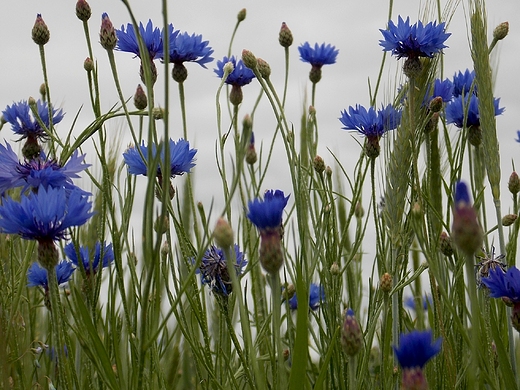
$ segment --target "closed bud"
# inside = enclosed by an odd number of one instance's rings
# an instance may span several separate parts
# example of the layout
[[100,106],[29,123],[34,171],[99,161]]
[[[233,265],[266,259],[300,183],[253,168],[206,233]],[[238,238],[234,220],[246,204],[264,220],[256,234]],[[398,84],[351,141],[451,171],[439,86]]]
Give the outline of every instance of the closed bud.
[[431,112],[437,113],[441,110],[443,105],[443,101],[442,97],[438,96],[436,97],[435,97],[430,101],[429,108]]
[[448,257],[453,255],[453,251],[452,240],[450,236],[445,232],[441,232],[439,240],[439,245],[441,253]]
[[470,202],[469,195],[466,184],[462,182],[458,182],[455,189],[455,199],[453,213],[452,236],[454,242],[468,257],[472,257],[477,250],[482,246],[483,236],[483,232],[478,222],[477,214]]
[[388,273],[385,273],[381,276],[380,281],[380,288],[384,293],[388,293],[391,291],[393,282],[392,276]]
[[493,39],[498,41],[503,39],[508,35],[509,29],[509,24],[507,21],[501,23],[494,29],[493,34]]
[[332,170],[330,166],[327,166],[325,170],[325,172],[328,178],[330,178],[332,175]]
[[[246,162],[251,165],[255,164],[257,160],[257,154],[255,148],[254,133],[251,132],[250,141],[247,147],[245,157]],[[244,126],[244,130],[246,128],[245,124]],[[245,117],[249,117],[248,115]]]
[[90,72],[94,70],[94,65],[93,60],[89,57],[87,57],[84,62],[84,70],[88,72]]
[[107,50],[113,50],[116,46],[117,42],[117,38],[115,30],[111,21],[107,13],[102,13],[102,21],[100,31],[100,43],[103,48]]
[[341,342],[343,350],[348,356],[353,356],[357,354],[361,348],[363,344],[363,334],[361,330],[360,326],[356,318],[352,309],[348,309],[345,314],[345,316],[341,334]]
[[271,74],[271,69],[269,64],[264,60],[260,58],[257,59],[257,64],[258,70],[262,77],[263,78],[268,80]]
[[355,208],[354,213],[355,217],[359,219],[363,218],[364,214],[364,210],[362,206],[361,202],[357,202]]
[[246,16],[246,9],[244,8],[242,9],[238,12],[237,17],[238,22],[243,22],[241,21],[245,20]]
[[139,110],[144,110],[147,106],[147,98],[145,93],[141,85],[139,84],[136,89],[136,91],[134,95],[134,103],[135,107]]
[[91,16],[92,13],[90,5],[88,4],[86,0],[78,0],[76,4],[76,15],[81,21],[85,22],[89,20]]
[[506,214],[502,219],[502,225],[505,226],[510,226],[515,222],[518,217],[518,215],[514,214]]
[[515,303],[512,309],[511,319],[513,328],[515,328],[519,333],[520,331],[520,303]]
[[288,300],[292,298],[294,295],[296,291],[294,284],[289,284],[283,289],[282,296],[284,300]]
[[159,217],[154,223],[154,229],[157,234],[161,235],[167,232],[169,228],[169,218],[166,216],[162,217]]
[[41,15],[42,14],[38,14],[34,25],[32,29],[32,38],[35,43],[41,46],[46,44],[50,38],[50,32]]
[[231,104],[235,105],[236,106],[240,105],[243,99],[243,93],[240,85],[232,85],[232,88],[229,97]]
[[152,114],[154,119],[157,120],[163,119],[164,117],[164,109],[160,107],[154,107],[152,110]]
[[172,69],[172,76],[173,80],[179,83],[183,83],[187,78],[188,74],[187,69],[182,63],[174,63],[174,65]]
[[315,171],[320,175],[324,172],[326,167],[323,159],[321,156],[317,155],[314,159],[313,162],[313,166]]
[[337,262],[333,262],[333,263],[330,268],[330,273],[334,276],[336,276],[340,274],[341,272],[339,265],[338,266]]
[[42,99],[43,97],[44,99],[47,94],[46,87],[45,83],[42,83],[40,86],[39,90],[40,94],[42,97]]
[[217,222],[214,230],[213,235],[215,242],[219,247],[223,248],[227,248],[231,247],[234,243],[234,236],[233,231],[228,221],[223,218],[219,218]]
[[287,48],[291,46],[293,42],[293,36],[291,30],[290,30],[285,22],[283,22],[279,33],[279,42],[282,47]]
[[513,171],[510,176],[508,183],[508,188],[510,192],[514,195],[516,195],[519,191],[520,193],[520,179],[518,175],[515,171]]
[[261,240],[259,255],[259,259],[261,264],[265,271],[272,275],[279,271],[282,266],[284,261],[282,245],[281,244],[282,231],[280,227],[275,228],[268,228],[260,230]]
[[[223,68],[224,74],[224,75],[227,79],[227,75],[228,75],[233,72],[234,68],[234,66],[232,62],[230,61],[226,63]],[[224,76],[223,79],[224,80],[225,80]]]
[[242,52],[242,60],[245,66],[253,70],[257,67],[257,59],[253,53],[251,51],[244,49]]
[[161,255],[165,257],[169,254],[170,247],[168,242],[166,240],[161,247]]

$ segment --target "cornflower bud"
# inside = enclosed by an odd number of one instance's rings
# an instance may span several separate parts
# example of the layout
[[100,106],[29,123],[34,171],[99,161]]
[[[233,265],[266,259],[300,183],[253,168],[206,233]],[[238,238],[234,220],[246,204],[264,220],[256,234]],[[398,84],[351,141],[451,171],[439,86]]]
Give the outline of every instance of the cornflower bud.
[[389,293],[391,291],[393,282],[392,276],[387,272],[382,275],[380,279],[380,286],[381,290],[385,293]]
[[88,21],[90,18],[92,13],[90,5],[88,4],[86,0],[78,0],[76,4],[76,15],[78,19],[84,22]]
[[42,83],[40,86],[39,90],[40,94],[43,97],[41,98],[45,98],[46,94],[47,94],[46,91],[46,87],[45,83]]
[[85,71],[90,72],[94,70],[94,64],[91,58],[89,57],[87,57],[84,62],[84,67]]
[[285,22],[283,22],[279,33],[279,42],[282,47],[287,48],[291,46],[293,42],[293,36],[291,30],[290,30]]
[[506,214],[502,219],[502,225],[505,226],[510,226],[517,220],[518,216],[519,215],[513,214]]
[[450,236],[445,232],[441,232],[439,240],[440,248],[441,253],[448,257],[453,255],[453,251],[452,240]]
[[146,109],[147,105],[147,98],[145,93],[141,85],[139,84],[134,95],[134,103],[135,107],[139,110],[143,110]]
[[313,166],[315,171],[320,175],[325,171],[325,164],[323,159],[321,156],[317,155],[314,159],[313,162]]
[[358,201],[356,204],[354,212],[355,217],[359,219],[363,218],[364,214],[364,210],[362,206],[361,202]]
[[41,46],[46,44],[50,38],[50,32],[41,15],[42,14],[38,14],[34,25],[32,29],[32,38],[35,43]]
[[241,21],[245,20],[246,16],[246,9],[244,8],[242,9],[238,12],[237,17],[238,22],[243,22]]
[[233,231],[228,221],[223,218],[219,218],[217,222],[214,230],[213,235],[215,242],[219,247],[223,248],[227,248],[231,247],[234,243],[234,236]]
[[330,268],[330,273],[334,276],[336,276],[340,274],[341,272],[340,268],[337,262],[333,262],[333,263]]
[[257,67],[257,60],[255,56],[251,51],[244,49],[242,52],[242,60],[245,66],[253,70]]
[[454,242],[468,257],[472,257],[477,250],[481,247],[483,239],[483,234],[482,229],[479,224],[476,211],[470,203],[469,195],[466,184],[462,182],[456,183],[453,214],[452,237]]
[[107,50],[113,50],[116,46],[117,42],[117,38],[114,27],[107,13],[102,13],[102,20],[100,32],[100,43],[103,48]]
[[493,39],[498,41],[503,39],[508,35],[509,29],[509,24],[507,21],[501,23],[494,29],[493,34]]
[[164,118],[164,109],[163,109],[159,107],[154,107],[152,111],[153,118],[156,120],[159,120]]
[[360,326],[356,318],[352,309],[348,309],[345,313],[345,317],[342,329],[341,336],[341,342],[344,352],[349,356],[354,356],[358,353],[361,348],[363,344],[363,334],[361,330]]
[[255,164],[257,160],[257,152],[256,154],[255,146],[254,133],[251,133],[250,141],[247,147],[245,157],[246,162],[251,165]]
[[519,191],[520,193],[520,179],[518,175],[515,171],[513,171],[510,176],[508,183],[508,188],[510,192],[514,195],[516,195]]
[[167,232],[169,228],[169,218],[166,216],[162,217],[159,217],[154,223],[154,229],[157,234],[161,235]]
[[271,69],[269,64],[264,60],[260,58],[258,58],[257,61],[258,70],[262,77],[263,78],[268,80],[271,74]]
[[436,97],[435,97],[430,101],[429,108],[431,112],[437,113],[441,110],[443,105],[443,101],[442,97],[438,96]]
[[328,178],[330,178],[332,175],[332,168],[329,166],[327,166],[325,170],[325,172]]

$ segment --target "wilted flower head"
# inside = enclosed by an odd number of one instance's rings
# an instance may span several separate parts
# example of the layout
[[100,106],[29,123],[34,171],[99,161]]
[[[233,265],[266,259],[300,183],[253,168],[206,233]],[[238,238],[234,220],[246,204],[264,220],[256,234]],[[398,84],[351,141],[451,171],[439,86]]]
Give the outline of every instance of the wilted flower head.
[[[45,131],[31,113],[31,110],[28,101],[19,101],[21,102],[16,102],[9,106],[2,112],[4,120],[11,125],[13,132],[21,136],[21,139],[28,138],[34,138],[47,139],[47,135]],[[37,99],[36,104],[38,115],[45,126],[49,128],[50,124],[49,115],[48,104]],[[56,109],[52,108],[52,123],[57,124],[63,119],[64,115],[62,109]]]
[[[325,302],[325,293],[323,285],[318,285],[312,282],[309,289],[309,308],[314,311],[318,309],[322,302]],[[288,301],[290,309],[295,311],[298,307],[298,301],[295,293]]]
[[[64,249],[66,255],[76,267],[79,267],[80,261],[87,275],[98,272],[100,263],[102,268],[108,267],[114,261],[114,255],[112,247],[112,244],[107,245],[103,241],[103,248],[101,248],[101,244],[98,240],[95,244],[93,257],[88,247],[82,245],[77,251],[75,246],[72,242],[66,245]],[[79,259],[78,256],[78,251],[79,253]]]
[[403,368],[422,368],[429,360],[440,352],[442,344],[442,337],[434,341],[433,340],[432,330],[422,331],[415,330],[409,333],[400,335],[399,343],[399,347],[394,346],[394,350],[400,365]]
[[15,201],[9,197],[4,199],[0,207],[0,231],[9,234],[17,234],[26,239],[32,239],[46,243],[66,238],[69,228],[82,225],[93,215],[90,211],[91,205],[84,191],[76,188],[69,191],[64,188],[45,188],[40,186],[37,193],[32,193],[28,196],[22,195],[20,202]]
[[[145,28],[141,21],[138,28],[139,34],[142,38],[151,60],[158,58],[163,54],[163,44],[162,33],[160,29],[153,26],[152,20],[149,20]],[[117,37],[117,44],[115,48],[117,50],[132,53],[141,59],[141,55],[139,47],[138,39],[133,25],[128,22],[126,29],[123,24],[120,29],[115,30]],[[172,37],[177,35],[179,31],[173,31],[173,24],[168,28],[172,31]]]
[[[228,296],[232,291],[232,280],[228,271],[227,260],[223,250],[212,245],[205,253],[203,257],[197,273],[200,273],[201,277],[201,282],[208,285],[213,293],[222,296]],[[234,247],[236,262],[234,266],[237,277],[241,275],[243,271],[243,268],[248,264],[238,245],[234,245]]]
[[260,230],[271,228],[277,228],[281,226],[282,222],[283,211],[288,202],[289,196],[285,197],[283,191],[279,190],[270,190],[265,192],[263,200],[256,198],[252,201],[248,202],[249,211],[247,216],[252,223]]
[[[40,286],[44,288],[45,292],[47,292],[49,288],[48,285],[48,274],[46,269],[40,266],[39,262],[34,262],[30,267],[27,273],[28,284],[26,285],[29,287],[33,287]],[[71,263],[65,260],[59,262],[55,267],[58,285],[61,285],[69,281],[71,276],[75,269]]]
[[224,66],[230,61],[233,65],[233,70],[228,76],[225,81],[225,83],[230,85],[237,86],[241,87],[250,83],[255,76],[252,70],[248,68],[244,65],[242,60],[236,61],[235,57],[233,56],[230,57],[224,56],[222,61],[217,61],[217,68],[213,69],[219,78],[224,78]]
[[[183,139],[180,139],[176,142],[170,139],[169,141],[170,163],[170,176],[173,177],[187,173],[195,166],[195,155],[198,149],[190,149],[189,142]],[[128,167],[128,173],[136,175],[147,175],[148,153],[148,147],[143,144],[139,147],[141,155],[135,146],[128,148],[123,154],[124,160]],[[157,154],[157,146],[152,143],[152,158],[155,158]],[[164,160],[164,145],[160,145],[160,155],[161,160]],[[162,176],[160,165],[158,163],[157,168],[157,175]]]
[[410,58],[427,57],[431,57],[435,54],[442,51],[442,49],[447,47],[444,43],[451,34],[445,32],[445,23],[430,22],[424,26],[420,20],[416,24],[410,25],[410,18],[408,16],[405,22],[399,15],[397,25],[390,21],[386,30],[380,29],[384,39],[379,41],[380,46],[382,46],[384,51],[391,51],[398,59],[404,57]]

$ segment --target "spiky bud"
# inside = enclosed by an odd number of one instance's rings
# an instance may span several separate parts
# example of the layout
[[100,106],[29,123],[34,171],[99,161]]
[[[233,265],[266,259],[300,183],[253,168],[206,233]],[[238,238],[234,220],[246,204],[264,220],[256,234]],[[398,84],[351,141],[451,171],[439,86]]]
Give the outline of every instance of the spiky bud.
[[156,120],[159,120],[164,118],[164,109],[160,107],[154,107],[152,111],[153,118]]
[[243,94],[241,86],[237,85],[233,85],[229,96],[230,102],[235,106],[236,106],[240,105],[243,99]]
[[390,292],[392,288],[393,280],[392,276],[387,272],[382,275],[380,279],[380,288],[384,293],[388,293]]
[[161,247],[161,255],[165,257],[169,254],[170,248],[169,244],[166,240]]
[[238,12],[237,17],[238,22],[243,22],[241,21],[245,20],[246,16],[247,13],[245,7]]
[[502,225],[505,226],[510,226],[517,220],[518,216],[519,215],[513,214],[506,214],[502,219]]
[[[254,132],[253,134],[251,131],[250,141],[247,147],[245,157],[246,162],[251,165],[255,164],[257,160],[257,154],[255,148]],[[245,124],[244,126],[244,130],[246,128]],[[248,115],[245,117],[249,117]],[[245,118],[244,121],[245,123]]]
[[466,184],[462,182],[458,182],[455,189],[455,193],[453,214],[452,235],[453,240],[460,250],[464,251],[468,257],[472,257],[477,250],[481,247],[483,239],[483,232],[478,222],[477,214],[470,202],[468,190]]
[[314,159],[313,162],[313,166],[315,171],[320,175],[324,172],[326,167],[323,159],[321,156],[317,155]]
[[483,136],[481,127],[479,126],[473,126],[473,125],[468,127],[468,139],[469,143],[477,147],[481,145]]
[[493,39],[497,41],[500,40],[504,39],[508,34],[509,30],[509,24],[507,21],[501,23],[494,29],[493,34]]
[[214,230],[213,235],[215,242],[219,247],[223,248],[227,248],[231,247],[234,243],[234,234],[232,229],[228,221],[223,218],[219,218],[217,222]]
[[88,21],[90,18],[92,13],[90,5],[88,4],[86,0],[78,0],[76,4],[76,15],[78,19],[84,22]]
[[50,37],[50,32],[41,15],[42,14],[38,14],[34,25],[32,29],[32,38],[35,43],[39,45],[45,45],[49,41]]
[[265,271],[272,275],[279,271],[282,266],[284,261],[282,245],[281,244],[282,231],[281,226],[277,228],[267,228],[260,231],[261,241],[259,253],[259,259],[261,264]]
[[314,84],[318,83],[321,80],[322,74],[321,66],[312,66],[309,75],[309,80]]
[[89,57],[87,57],[84,62],[84,70],[88,72],[92,72],[94,69],[94,65],[93,60]]
[[349,309],[345,312],[345,316],[341,334],[341,342],[343,350],[348,356],[353,356],[357,354],[361,348],[363,344],[363,334],[361,330],[360,326],[356,318],[352,309]]
[[452,240],[450,236],[445,232],[442,232],[440,235],[439,242],[439,246],[441,253],[448,257],[453,255],[453,249]]
[[283,290],[283,296],[284,300],[288,300],[292,298],[296,292],[296,290],[294,284],[290,284],[285,288]]
[[291,46],[293,42],[293,36],[291,30],[290,30],[285,22],[283,22],[279,33],[279,42],[282,47],[287,48]]
[[102,13],[102,21],[100,31],[100,43],[103,48],[107,50],[113,50],[116,46],[117,42],[117,38],[115,30],[111,21],[107,13]]
[[424,133],[427,134],[431,133],[432,132],[437,129],[439,120],[439,113],[434,111],[431,117],[426,123],[424,129]]
[[174,63],[174,65],[172,69],[172,76],[173,80],[179,83],[183,83],[187,78],[188,74],[187,68],[181,63]]
[[242,60],[245,66],[253,70],[257,67],[257,59],[254,54],[250,51],[246,49],[245,48],[242,52]]
[[520,193],[520,179],[518,175],[515,171],[513,171],[510,176],[508,183],[508,188],[510,192],[514,195],[516,195],[519,191]]
[[147,105],[147,98],[145,93],[141,85],[142,84],[139,84],[136,89],[136,91],[134,95],[134,103],[135,107],[139,110],[143,110],[146,109]]
[[271,74],[271,69],[269,64],[264,60],[260,58],[257,59],[257,64],[258,70],[261,75],[263,79],[269,79],[269,78]]
[[429,106],[429,110],[432,112],[437,113],[442,109],[443,105],[443,101],[442,97],[438,96],[436,97],[434,97],[430,102]]
[[406,59],[406,60],[403,67],[403,73],[410,79],[412,79],[417,77],[421,74],[422,70],[422,64],[419,58],[417,57],[410,57]]

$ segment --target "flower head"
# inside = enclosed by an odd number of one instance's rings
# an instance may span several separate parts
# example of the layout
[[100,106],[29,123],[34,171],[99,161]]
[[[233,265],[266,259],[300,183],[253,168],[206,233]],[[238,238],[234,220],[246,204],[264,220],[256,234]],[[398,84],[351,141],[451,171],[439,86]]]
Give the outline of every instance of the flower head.
[[[106,245],[104,242],[102,251],[101,244],[98,240],[95,244],[94,253],[92,257],[88,247],[81,246],[77,252],[75,245],[71,242],[65,246],[64,251],[66,255],[77,268],[80,262],[83,264],[86,274],[95,274],[99,269],[99,264],[103,268],[107,267],[114,261],[114,255],[112,247],[112,244]],[[79,252],[79,258],[77,257]]]
[[[152,20],[149,20],[145,28],[141,21],[139,24],[139,34],[142,38],[151,60],[153,60],[157,57],[161,56],[163,52],[163,44],[162,33],[160,29],[153,26]],[[128,23],[126,29],[123,24],[120,29],[116,29],[117,41],[116,50],[133,53],[138,57],[141,58],[137,35],[136,35],[134,27],[132,24]],[[170,29],[172,33],[172,36],[176,36],[179,31],[173,31],[173,26],[171,25]]]
[[[11,124],[11,128],[16,134],[20,135],[22,139],[30,137],[35,138],[46,139],[47,135],[45,131],[30,112],[30,107],[28,101],[22,101],[20,102],[16,102],[6,108],[2,113],[5,121]],[[48,104],[39,100],[36,103],[38,115],[43,123],[47,128],[50,126]],[[52,123],[57,124],[63,119],[64,115],[62,109],[56,109],[52,108]]]
[[430,96],[430,88],[428,88],[428,92],[424,98],[423,105],[428,105],[432,99],[439,97],[442,99],[442,102],[448,102],[452,100],[454,86],[451,80],[447,79],[443,80],[435,79],[433,86],[433,92]]
[[410,58],[427,57],[431,58],[435,54],[442,51],[442,49],[447,47],[444,43],[451,34],[445,32],[445,23],[441,23],[437,25],[437,22],[431,22],[424,26],[420,20],[415,25],[410,25],[409,17],[404,21],[399,15],[397,25],[390,21],[386,30],[380,29],[384,39],[379,41],[380,46],[382,46],[384,51],[391,51],[398,59],[404,57]]
[[455,98],[460,96],[469,94],[470,92],[475,95],[478,95],[476,83],[474,82],[475,78],[475,72],[474,70],[470,72],[467,68],[464,73],[460,72],[454,75],[453,80],[453,97]]
[[[460,95],[452,100],[446,107],[446,121],[448,124],[452,123],[459,128],[475,126],[479,128],[480,124],[479,101],[477,96],[473,94],[464,96]],[[494,101],[495,116],[500,115],[504,112],[505,108],[499,106],[500,98],[495,98]]]
[[[223,250],[212,245],[205,253],[203,257],[197,273],[200,273],[201,277],[201,282],[210,286],[212,293],[223,296],[228,296],[232,291],[232,280],[228,272],[226,255]],[[237,276],[241,275],[243,271],[243,268],[248,264],[238,245],[234,245],[234,247],[236,262],[234,266]]]
[[[48,291],[48,277],[47,270],[40,266],[39,262],[34,262],[29,269],[27,273],[28,287],[32,287],[39,286],[43,287],[45,291]],[[71,263],[65,260],[63,260],[55,266],[58,285],[61,285],[69,281],[71,276],[75,269]]]
[[403,368],[422,368],[427,362],[429,360],[440,352],[442,344],[442,338],[438,338],[434,343],[432,339],[433,335],[431,330],[423,331],[418,331],[416,330],[406,334],[401,334],[399,342],[399,347],[394,346],[394,350],[400,365]]
[[214,60],[211,56],[214,50],[208,46],[209,42],[207,41],[202,41],[202,35],[198,35],[194,34],[190,35],[186,32],[182,33],[176,31],[171,34],[169,41],[169,62],[176,64],[180,64],[187,61],[195,62],[204,68],[206,68],[206,64]]
[[46,188],[39,186],[37,193],[32,193],[28,196],[22,195],[20,203],[8,197],[4,199],[0,207],[0,231],[9,234],[18,234],[25,239],[32,239],[42,242],[50,242],[65,238],[70,227],[82,225],[94,214],[90,212],[91,204],[83,191],[77,188],[68,191],[64,188]]
[[[314,311],[318,309],[321,303],[325,301],[325,293],[323,285],[318,285],[312,282],[309,289],[309,307]],[[298,301],[295,293],[288,301],[290,309],[295,311],[298,307]]]
[[283,211],[288,202],[289,196],[285,197],[283,191],[279,190],[270,190],[265,192],[263,201],[258,198],[248,202],[249,211],[247,216],[252,223],[260,230],[271,228],[277,228],[281,226],[282,222]]
[[[187,173],[195,166],[194,157],[198,149],[190,149],[189,142],[183,139],[180,139],[176,142],[170,139],[169,143],[170,161],[170,176],[173,177]],[[143,144],[139,147],[141,155],[135,146],[127,149],[123,154],[124,160],[128,167],[128,173],[136,175],[147,175],[147,171],[148,147]],[[152,143],[152,158],[155,159],[157,155],[157,146]],[[164,160],[164,148],[161,144],[160,151],[161,160]],[[161,176],[161,170],[160,165],[157,165],[157,175]]]
[[396,110],[390,105],[377,111],[377,114],[374,107],[370,107],[368,110],[364,107],[360,105],[356,105],[354,109],[351,105],[348,110],[343,110],[339,119],[344,126],[342,129],[347,130],[356,130],[361,134],[367,137],[374,137],[381,138],[387,131],[395,129],[399,125],[401,117],[401,112]]
[[323,65],[334,64],[336,61],[337,56],[339,52],[335,47],[330,44],[323,43],[319,46],[316,42],[313,49],[308,42],[303,43],[305,44],[299,46],[298,48],[300,55],[300,60],[304,62],[310,63],[314,67],[321,68]]
[[482,278],[481,281],[490,291],[490,297],[495,298],[500,298],[504,297],[508,298],[512,303],[520,303],[520,271],[514,265],[505,272],[500,267],[490,268],[488,277]]
[[244,65],[242,60],[236,61],[234,56],[229,57],[224,56],[222,61],[217,61],[217,68],[214,69],[214,71],[220,79],[224,77],[224,68],[228,62],[233,63],[233,71],[226,77],[225,83],[230,85],[237,86],[241,87],[250,83],[255,76],[252,70],[248,68]]

